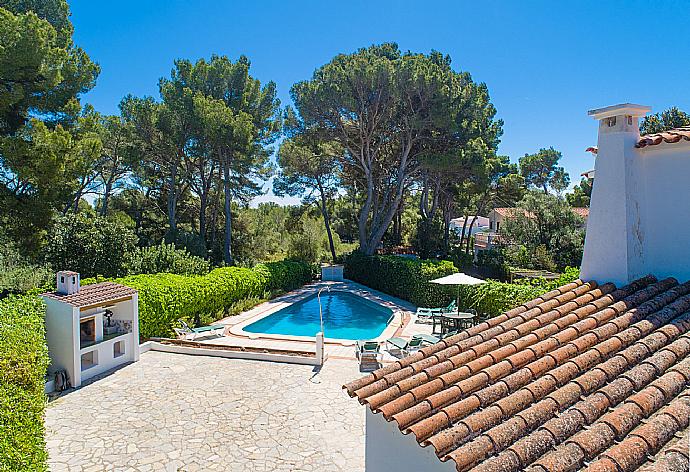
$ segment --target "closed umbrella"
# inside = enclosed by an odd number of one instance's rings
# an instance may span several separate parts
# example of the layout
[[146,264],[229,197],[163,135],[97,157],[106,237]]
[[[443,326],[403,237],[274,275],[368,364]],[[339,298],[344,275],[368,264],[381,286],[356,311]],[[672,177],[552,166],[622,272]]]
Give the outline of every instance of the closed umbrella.
[[433,283],[444,285],[457,285],[457,298],[456,302],[458,306],[458,312],[459,310],[459,293],[461,285],[477,285],[486,282],[482,279],[476,278],[460,272],[456,273],[436,279],[429,281]]

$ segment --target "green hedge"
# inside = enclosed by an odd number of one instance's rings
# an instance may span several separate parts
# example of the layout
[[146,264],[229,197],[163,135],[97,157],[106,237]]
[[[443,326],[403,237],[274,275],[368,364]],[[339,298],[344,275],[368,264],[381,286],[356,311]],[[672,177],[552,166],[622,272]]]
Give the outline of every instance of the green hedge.
[[[438,261],[413,259],[397,256],[364,256],[359,253],[353,253],[345,260],[345,277],[370,287],[411,302],[417,306],[430,307],[438,307],[446,305],[458,295],[458,288],[454,286],[443,286],[431,283],[429,281],[458,271],[450,261]],[[479,312],[495,316],[518,305],[535,298],[547,291],[543,287],[523,284],[510,284],[489,280],[482,285],[460,287],[460,308],[474,308]],[[577,274],[567,274],[573,278],[577,278]],[[570,281],[560,280],[561,285]]]
[[455,289],[451,290],[446,286],[429,283],[430,280],[458,272],[452,262],[446,261],[421,260],[397,256],[367,256],[356,252],[346,257],[344,274],[346,278],[383,292],[411,302],[418,306],[440,306],[447,303],[452,299]]
[[[283,290],[292,290],[312,280],[312,268],[308,264],[290,261],[257,264],[254,268],[228,267],[218,268],[205,275],[193,275],[187,276],[167,273],[135,275],[114,279],[114,281],[136,289],[139,293],[139,320],[140,334],[142,338],[171,336],[178,319],[182,318],[190,322],[200,319],[219,319],[229,307],[239,300],[252,297],[261,297],[266,291]],[[93,283],[96,279],[82,281],[84,284]]]
[[9,297],[0,301],[0,471],[46,471],[47,454],[45,448],[43,416],[46,404],[44,389],[45,377],[49,362],[44,326],[45,308],[41,299],[35,296]]
[[475,308],[477,312],[490,315],[495,316],[533,299],[546,292],[542,287],[535,286],[506,283],[488,280],[483,284],[472,286],[464,286],[460,288],[460,306],[467,308]]

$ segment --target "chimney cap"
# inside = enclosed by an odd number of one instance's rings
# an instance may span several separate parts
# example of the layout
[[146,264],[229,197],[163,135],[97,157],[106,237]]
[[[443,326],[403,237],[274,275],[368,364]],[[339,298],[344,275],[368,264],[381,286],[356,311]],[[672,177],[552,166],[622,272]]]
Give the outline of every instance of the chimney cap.
[[627,115],[636,117],[640,117],[645,115],[651,111],[652,107],[629,103],[622,104],[619,104],[597,109],[589,110],[588,115],[593,117],[594,119],[599,120],[615,116]]

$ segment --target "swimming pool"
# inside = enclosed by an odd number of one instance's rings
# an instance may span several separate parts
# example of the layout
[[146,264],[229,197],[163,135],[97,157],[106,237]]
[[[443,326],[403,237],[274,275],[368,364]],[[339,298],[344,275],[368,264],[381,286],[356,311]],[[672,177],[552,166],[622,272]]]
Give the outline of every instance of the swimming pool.
[[[376,338],[383,332],[392,316],[393,312],[390,308],[385,307],[348,292],[335,291],[321,294],[321,301],[323,312],[324,336],[330,338],[355,340]],[[244,332],[297,336],[304,336],[313,337],[320,331],[319,306],[316,294],[306,298],[256,321],[243,328]]]

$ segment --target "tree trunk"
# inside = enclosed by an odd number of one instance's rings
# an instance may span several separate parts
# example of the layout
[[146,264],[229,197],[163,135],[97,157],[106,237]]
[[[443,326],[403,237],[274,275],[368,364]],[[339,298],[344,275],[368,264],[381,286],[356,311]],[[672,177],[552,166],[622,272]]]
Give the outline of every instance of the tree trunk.
[[474,216],[470,225],[470,236],[468,237],[466,249],[466,253],[470,254],[469,253],[470,249],[470,245],[471,239],[472,229],[478,218],[478,215],[474,215]]
[[113,187],[112,179],[109,178],[106,182],[104,188],[103,201],[101,211],[101,216],[107,216],[109,202],[112,191],[112,185]]
[[444,208],[443,214],[444,226],[443,250],[443,254],[442,254],[444,258],[448,256],[449,250],[449,240],[450,228],[451,212],[450,208]]
[[177,229],[176,224],[176,215],[177,197],[176,188],[177,166],[177,162],[172,162],[170,169],[170,174],[167,201],[167,208],[169,228],[171,232],[175,233]]
[[327,201],[324,189],[320,182],[317,180],[321,198],[321,203],[320,208],[324,221],[325,229],[326,229],[329,242],[329,245],[332,257],[332,262],[335,263],[337,258],[331,229],[330,224],[330,217],[327,206]]
[[206,215],[207,207],[208,203],[207,202],[208,198],[205,192],[200,195],[200,197],[199,227],[199,233],[202,240],[206,243]]
[[223,161],[223,167],[224,201],[225,223],[224,259],[226,265],[233,265],[233,261],[231,244],[232,240],[232,225],[231,204],[232,198],[230,184],[230,165],[228,157],[226,155]]

